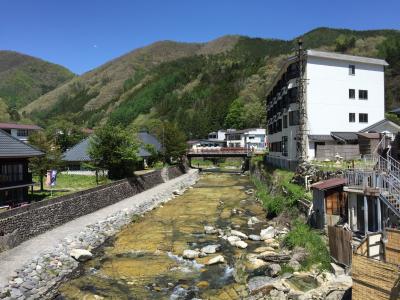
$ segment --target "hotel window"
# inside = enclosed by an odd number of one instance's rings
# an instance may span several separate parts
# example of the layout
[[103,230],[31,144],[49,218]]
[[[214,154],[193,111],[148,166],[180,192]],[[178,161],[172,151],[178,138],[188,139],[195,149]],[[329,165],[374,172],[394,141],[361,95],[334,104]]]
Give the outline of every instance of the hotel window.
[[299,111],[290,111],[289,114],[289,125],[292,126],[299,125],[299,117],[300,119]]
[[359,90],[359,99],[363,100],[367,100],[368,98],[368,91],[366,90]]
[[355,89],[349,89],[349,99],[355,99]]
[[349,113],[349,122],[351,123],[355,122],[355,113]]
[[283,136],[282,139],[282,155],[284,156],[288,156],[288,138],[287,136]]
[[18,129],[17,132],[17,136],[22,137],[27,137],[29,135],[29,131],[26,129]]
[[288,126],[288,119],[287,115],[284,115],[283,118],[283,128],[287,128]]
[[362,123],[368,123],[368,114],[366,113],[360,113],[359,116],[359,122]]
[[355,65],[349,65],[349,75],[355,75]]

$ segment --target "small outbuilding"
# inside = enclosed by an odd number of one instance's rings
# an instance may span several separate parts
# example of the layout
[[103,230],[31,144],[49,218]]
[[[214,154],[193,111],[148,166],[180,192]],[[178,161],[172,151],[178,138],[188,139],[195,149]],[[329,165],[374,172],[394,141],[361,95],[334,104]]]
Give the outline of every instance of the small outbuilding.
[[333,178],[327,180],[321,181],[311,185],[313,197],[313,211],[311,219],[311,225],[316,228],[323,229],[327,225],[335,225],[341,220],[346,219],[347,209],[347,198],[346,194],[343,190],[344,185],[346,184],[346,180],[343,178]]

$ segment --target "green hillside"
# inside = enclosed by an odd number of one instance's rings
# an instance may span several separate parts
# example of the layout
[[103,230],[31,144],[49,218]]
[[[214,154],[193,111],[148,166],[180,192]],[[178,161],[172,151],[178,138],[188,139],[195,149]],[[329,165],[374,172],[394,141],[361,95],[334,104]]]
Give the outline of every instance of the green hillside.
[[18,119],[17,110],[25,106],[42,95],[54,89],[74,76],[75,75],[65,68],[30,56],[11,51],[0,51],[0,120],[6,121],[10,119]]
[[[264,126],[266,119],[264,105],[265,91],[287,56],[293,54],[297,38],[289,41],[232,36],[228,36],[205,44],[188,44],[169,42],[162,42],[131,52],[79,77],[43,96],[21,110],[25,116],[32,118],[44,126],[54,118],[61,116],[84,126],[93,127],[106,122],[127,126],[146,127],[153,130],[159,127],[162,120],[175,121],[189,138],[203,137],[210,131],[225,127],[243,128],[247,127]],[[400,104],[400,32],[391,30],[355,31],[338,29],[320,28],[302,35],[305,47],[387,59],[390,64],[386,71],[386,102],[387,110]]]

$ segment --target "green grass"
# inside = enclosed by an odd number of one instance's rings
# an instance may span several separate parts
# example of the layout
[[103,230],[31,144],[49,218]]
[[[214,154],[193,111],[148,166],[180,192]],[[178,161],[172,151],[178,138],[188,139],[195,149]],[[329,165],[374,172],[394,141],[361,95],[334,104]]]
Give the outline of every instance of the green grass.
[[[40,189],[39,182],[39,178],[35,178],[34,181],[37,183],[34,187],[34,191],[33,195],[29,192],[29,201],[37,201],[52,197],[55,197],[73,193],[79,191],[92,188],[97,186],[95,176],[73,175],[61,174],[57,174],[57,182],[53,189],[52,193],[50,187],[44,186],[45,191],[41,192],[38,190]],[[111,181],[105,177],[99,176],[99,185],[105,184]]]
[[213,162],[209,160],[196,159],[192,159],[191,163],[193,167],[198,167],[202,168],[207,167],[211,167],[213,166]]
[[[262,201],[263,205],[266,209],[269,216],[277,216],[283,212],[292,210],[296,206],[298,199],[306,200],[310,200],[312,195],[302,187],[296,184],[291,183],[294,173],[283,169],[276,169],[265,173],[267,175],[268,183],[264,183],[253,176],[251,179],[256,188],[256,196]],[[272,185],[274,188],[270,189]]]
[[295,221],[294,226],[290,232],[286,236],[284,240],[284,245],[291,249],[298,247],[304,247],[309,254],[305,261],[302,264],[302,268],[306,270],[310,269],[314,265],[318,265],[318,268],[320,271],[329,269],[330,265],[330,258],[328,250],[326,245],[321,235],[316,231],[311,229],[308,225],[303,223],[300,221]]

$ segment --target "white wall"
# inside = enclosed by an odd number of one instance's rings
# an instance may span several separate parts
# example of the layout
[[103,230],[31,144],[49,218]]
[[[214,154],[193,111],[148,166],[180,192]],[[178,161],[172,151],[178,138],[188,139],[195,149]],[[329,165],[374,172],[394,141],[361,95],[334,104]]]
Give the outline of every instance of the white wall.
[[[372,124],[384,119],[384,70],[383,66],[313,57],[309,57],[307,64],[307,72],[306,77],[308,81],[307,88],[307,100],[308,126],[309,134],[329,134],[333,131],[358,131]],[[360,90],[368,90],[368,100],[358,100],[358,92]],[[358,119],[360,113],[368,113],[368,123],[360,123]],[[349,75],[349,64],[356,65],[355,75]],[[349,122],[349,113],[356,113],[356,122],[352,123]],[[349,89],[355,89],[356,99],[349,99]]]

